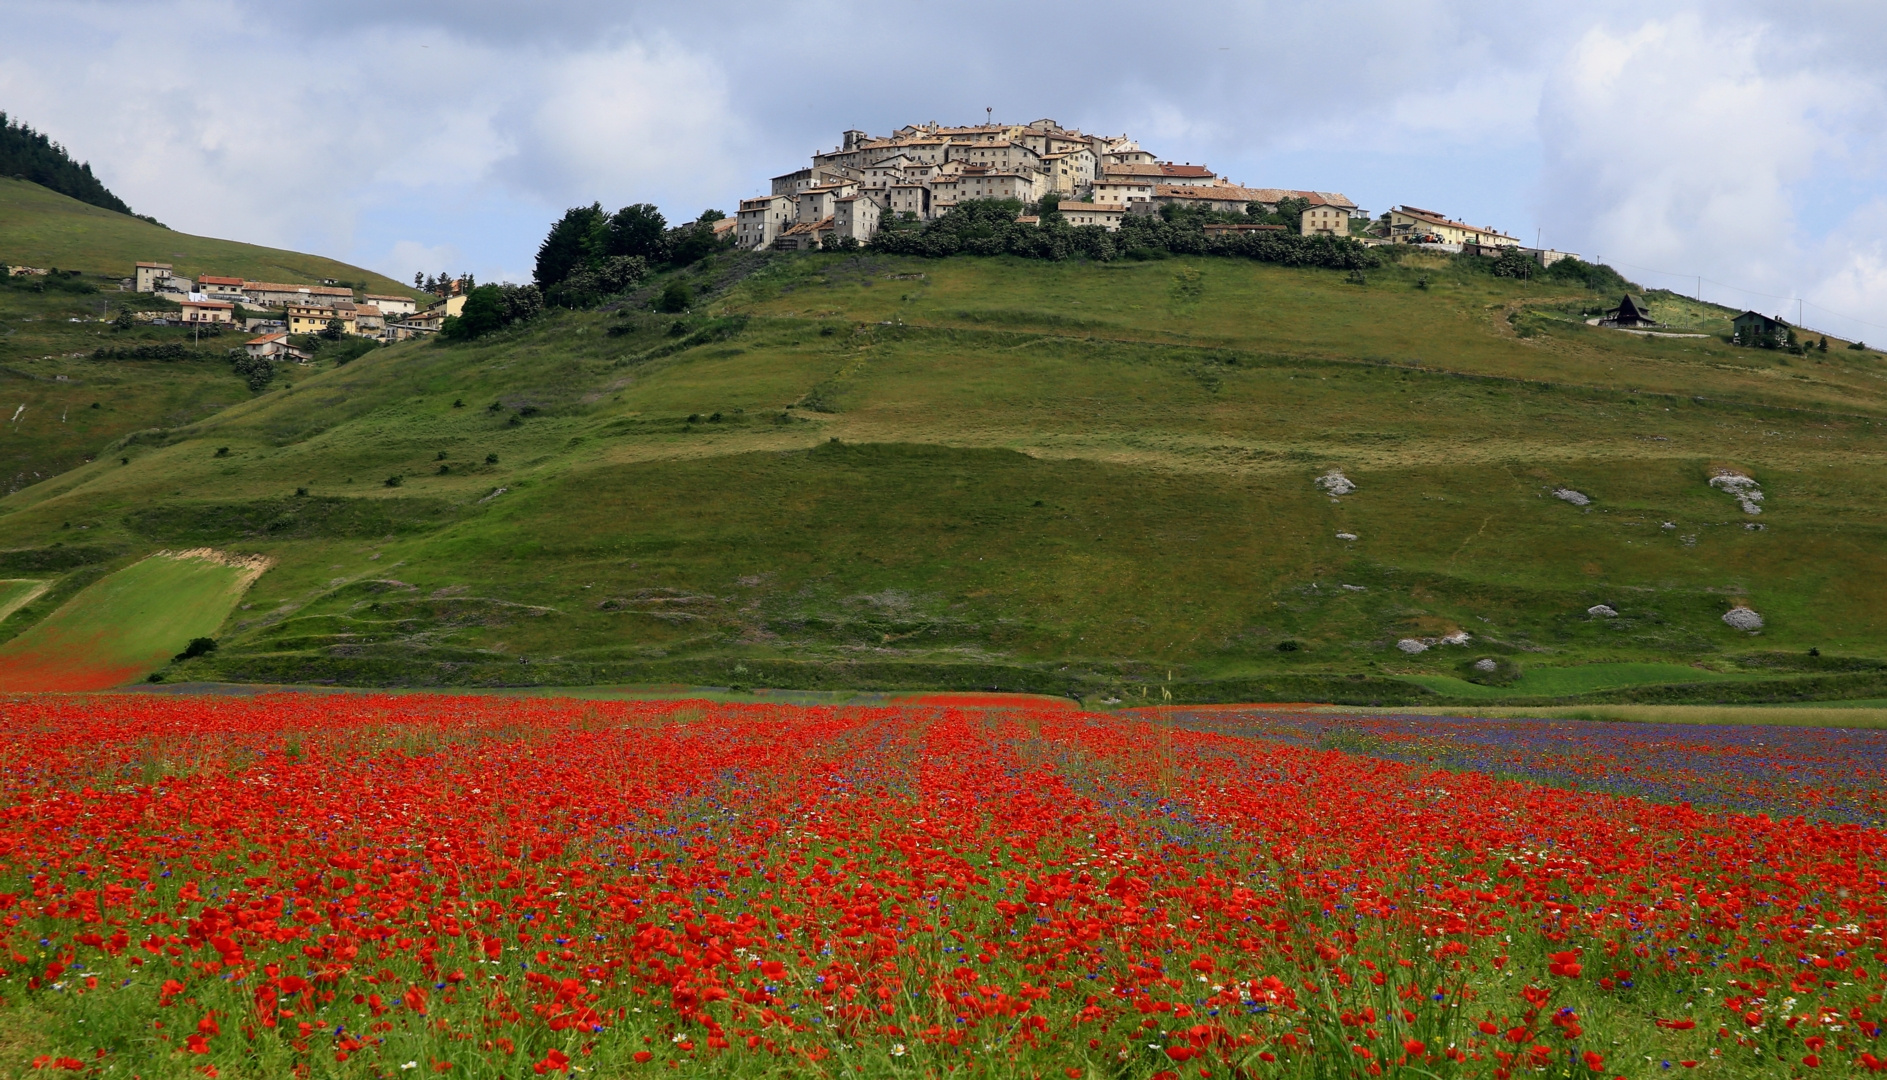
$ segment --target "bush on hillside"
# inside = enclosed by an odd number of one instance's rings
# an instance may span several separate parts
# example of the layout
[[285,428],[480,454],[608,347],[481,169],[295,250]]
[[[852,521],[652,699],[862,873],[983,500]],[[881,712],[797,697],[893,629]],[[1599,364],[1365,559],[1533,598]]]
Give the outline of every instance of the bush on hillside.
[[535,285],[514,285],[508,284],[478,286],[468,293],[460,315],[446,319],[441,328],[441,338],[450,341],[469,341],[518,322],[526,321],[542,311],[545,302],[541,293]]
[[1517,249],[1510,249],[1505,251],[1494,260],[1489,268],[1496,277],[1516,279],[1531,279],[1539,268],[1538,263],[1532,258]]
[[1096,226],[1070,226],[1056,213],[1034,225],[1016,222],[1022,204],[1012,200],[976,200],[958,204],[949,214],[920,226],[905,222],[881,230],[868,247],[881,253],[930,257],[1007,254],[1031,259],[1063,260],[1077,257],[1106,262],[1123,257],[1156,258],[1171,255],[1212,255],[1238,257],[1289,266],[1313,266],[1347,270],[1373,268],[1381,262],[1372,251],[1350,239],[1324,236],[1306,237],[1290,233],[1240,233],[1206,234],[1201,214],[1185,212],[1167,216],[1128,216],[1115,234]]
[[664,313],[675,314],[685,312],[693,301],[691,291],[686,284],[678,280],[670,280],[664,288],[655,305],[657,311]]
[[229,361],[236,374],[243,378],[252,392],[261,392],[273,380],[275,373],[274,365],[267,357],[253,357],[241,350],[234,350]]
[[217,354],[190,349],[180,342],[167,342],[133,346],[103,347],[94,350],[90,357],[95,360],[156,360],[160,361],[202,359],[209,358]]
[[1634,290],[1638,287],[1608,265],[1588,263],[1575,257],[1567,257],[1556,262],[1540,274],[1544,280],[1581,286],[1591,291],[1605,293],[1621,293]]

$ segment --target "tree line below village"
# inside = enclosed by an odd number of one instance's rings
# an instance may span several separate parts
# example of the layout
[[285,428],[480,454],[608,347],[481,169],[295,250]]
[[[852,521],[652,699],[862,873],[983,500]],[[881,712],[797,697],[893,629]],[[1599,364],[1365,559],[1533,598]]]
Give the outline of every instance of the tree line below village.
[[[887,218],[869,243],[836,237],[826,248],[931,258],[1004,255],[1029,259],[1106,261],[1191,256],[1241,257],[1283,266],[1328,268],[1359,273],[1383,264],[1381,253],[1348,237],[1299,235],[1296,224],[1309,204],[1289,198],[1273,209],[1255,205],[1232,213],[1166,205],[1158,215],[1126,215],[1117,231],[1068,224],[1051,197],[1042,204],[1037,222],[1019,221],[1024,205],[1014,200],[967,200],[937,219],[922,222],[905,215]],[[469,340],[532,317],[546,307],[587,308],[634,290],[653,273],[684,267],[734,245],[732,236],[717,238],[712,225],[726,215],[706,210],[695,221],[673,228],[653,204],[633,204],[611,213],[594,203],[570,209],[554,224],[538,250],[531,285],[483,285],[471,289],[460,317],[448,320],[442,336],[449,340]],[[1490,261],[1474,257],[1476,265],[1498,276],[1547,279],[1607,290],[1624,282],[1614,271],[1568,258],[1543,271],[1534,260],[1515,250]],[[656,310],[672,313],[686,311],[692,299],[683,283],[674,280],[652,300]],[[1283,226],[1281,231],[1206,230],[1212,224],[1266,224]]]

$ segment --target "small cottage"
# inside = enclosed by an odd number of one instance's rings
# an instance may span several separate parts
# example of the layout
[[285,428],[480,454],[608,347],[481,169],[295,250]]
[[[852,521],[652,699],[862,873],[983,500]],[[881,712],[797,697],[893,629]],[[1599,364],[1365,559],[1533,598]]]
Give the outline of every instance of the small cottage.
[[1651,315],[1648,306],[1642,297],[1634,294],[1625,294],[1618,307],[1607,311],[1600,325],[1614,327],[1629,327],[1654,326],[1659,325]]
[[1734,330],[1733,343],[1745,346],[1772,348],[1784,347],[1788,344],[1789,325],[1779,320],[1768,317],[1754,311],[1746,311],[1733,318],[1732,323]]

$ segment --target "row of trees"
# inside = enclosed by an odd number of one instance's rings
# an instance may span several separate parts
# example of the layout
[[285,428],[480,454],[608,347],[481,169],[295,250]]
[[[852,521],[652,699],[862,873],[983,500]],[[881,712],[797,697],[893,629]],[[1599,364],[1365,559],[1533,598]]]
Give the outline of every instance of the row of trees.
[[1206,233],[1204,226],[1222,217],[1251,223],[1250,215],[1178,210],[1156,216],[1128,215],[1115,233],[1096,226],[1070,226],[1052,204],[1045,205],[1037,225],[1017,222],[1022,206],[1016,200],[975,200],[958,204],[949,214],[926,223],[907,220],[887,221],[869,244],[871,250],[890,254],[942,257],[959,254],[1015,256],[1049,260],[1076,258],[1109,261],[1121,258],[1157,258],[1172,255],[1224,255],[1284,265],[1360,270],[1381,264],[1374,251],[1349,239],[1324,236],[1305,237],[1292,232]]

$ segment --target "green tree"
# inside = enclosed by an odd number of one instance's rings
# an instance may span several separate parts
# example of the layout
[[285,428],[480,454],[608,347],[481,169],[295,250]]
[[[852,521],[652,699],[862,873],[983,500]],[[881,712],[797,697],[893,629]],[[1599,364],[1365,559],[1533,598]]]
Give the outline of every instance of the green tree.
[[340,341],[345,335],[344,323],[339,318],[329,320],[325,327],[319,332],[319,336],[324,340],[331,342]]
[[502,291],[496,286],[487,285],[475,288],[469,293],[452,330],[451,338],[462,340],[469,340],[501,328],[505,323]]
[[601,209],[599,202],[587,207],[572,208],[554,225],[540,246],[536,258],[534,279],[539,288],[547,292],[586,264],[593,255],[604,254],[598,248],[607,244],[611,220]]
[[1311,205],[1308,199],[1293,196],[1279,199],[1273,216],[1275,223],[1285,225],[1291,232],[1301,232],[1302,215]]
[[641,257],[653,266],[667,261],[667,221],[653,204],[641,203],[624,207],[609,219],[606,250],[597,252],[597,256],[608,255]]

